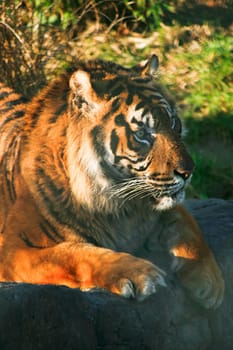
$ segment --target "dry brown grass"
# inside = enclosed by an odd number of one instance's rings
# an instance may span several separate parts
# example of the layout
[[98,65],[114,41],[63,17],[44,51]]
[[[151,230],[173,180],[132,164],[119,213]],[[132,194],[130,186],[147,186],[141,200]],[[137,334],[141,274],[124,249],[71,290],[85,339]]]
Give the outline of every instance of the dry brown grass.
[[42,24],[34,14],[33,8],[21,2],[16,3],[3,0],[0,3],[0,69],[1,81],[12,87],[17,91],[28,97],[33,96],[40,87],[44,84],[61,62],[65,62],[69,61],[70,55],[70,51],[69,41],[67,41],[67,33],[60,28],[55,28],[47,23]]

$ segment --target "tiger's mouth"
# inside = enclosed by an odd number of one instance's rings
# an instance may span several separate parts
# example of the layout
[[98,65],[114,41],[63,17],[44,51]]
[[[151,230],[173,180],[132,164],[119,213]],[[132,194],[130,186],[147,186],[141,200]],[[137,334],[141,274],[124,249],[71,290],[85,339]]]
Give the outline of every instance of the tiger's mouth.
[[158,210],[166,210],[170,209],[176,205],[177,204],[182,203],[185,197],[185,194],[184,187],[172,195],[163,195],[160,197],[154,197],[153,199],[153,203],[152,205],[153,209]]
[[184,200],[184,190],[186,186],[186,182],[182,179],[174,178],[169,182],[157,181],[152,181],[143,177],[139,178],[135,177],[133,178],[129,178],[116,184],[111,187],[109,193],[108,191],[109,198],[117,197],[124,203],[134,200],[139,200],[148,201],[154,210],[164,210],[169,209],[176,205]]
[[162,190],[159,196],[155,194],[153,197],[153,208],[157,210],[165,210],[170,209],[176,205],[177,204],[182,203],[185,197],[185,189],[188,185],[190,181],[190,179],[186,180],[187,181],[181,180],[179,181],[171,187],[166,189],[166,186],[163,192]]

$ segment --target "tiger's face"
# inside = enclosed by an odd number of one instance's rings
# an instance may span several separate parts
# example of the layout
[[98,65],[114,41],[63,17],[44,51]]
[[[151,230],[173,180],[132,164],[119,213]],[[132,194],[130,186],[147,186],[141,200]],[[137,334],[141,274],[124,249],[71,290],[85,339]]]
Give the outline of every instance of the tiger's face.
[[[78,158],[90,179],[93,187],[97,186],[101,191],[106,193],[109,199],[118,198],[125,202],[145,198],[152,199],[154,208],[161,210],[170,208],[175,204],[181,202],[184,197],[184,190],[191,177],[194,165],[181,140],[181,122],[177,115],[173,101],[164,91],[161,85],[157,83],[153,76],[158,66],[157,56],[153,56],[144,66],[138,66],[128,69],[118,66],[110,67],[112,72],[106,72],[100,77],[100,66],[96,66],[96,71],[91,67],[92,73],[80,69],[71,76],[70,83],[72,93],[70,99],[71,109],[72,141],[72,154],[70,162],[75,163],[73,159]],[[77,177],[73,168],[73,183]],[[75,132],[79,123],[79,135]],[[81,135],[80,130],[89,130]],[[76,149],[77,139],[79,144]]]

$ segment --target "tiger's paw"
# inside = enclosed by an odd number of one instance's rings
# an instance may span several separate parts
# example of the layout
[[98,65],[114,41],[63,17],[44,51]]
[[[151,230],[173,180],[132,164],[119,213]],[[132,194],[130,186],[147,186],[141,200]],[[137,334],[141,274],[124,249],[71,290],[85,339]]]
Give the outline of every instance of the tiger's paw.
[[224,293],[225,285],[220,268],[218,266],[213,256],[204,259],[190,269],[186,267],[180,270],[179,275],[182,283],[189,293],[194,300],[207,309],[211,308],[215,309],[220,306],[224,298]]
[[120,295],[126,298],[130,298],[135,299],[141,301],[153,294],[157,291],[158,287],[166,287],[165,276],[165,272],[157,267],[153,264],[146,260],[136,258],[129,256],[124,258],[115,266],[109,271],[105,281],[105,286],[104,287],[112,292]]

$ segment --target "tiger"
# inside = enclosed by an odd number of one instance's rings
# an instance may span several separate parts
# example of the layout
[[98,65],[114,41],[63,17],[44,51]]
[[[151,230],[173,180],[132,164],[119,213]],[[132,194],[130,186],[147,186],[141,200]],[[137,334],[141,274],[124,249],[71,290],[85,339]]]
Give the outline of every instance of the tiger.
[[174,99],[161,82],[158,75],[159,59],[154,53],[147,60],[128,68],[114,62],[99,59],[80,62],[51,80],[37,95],[28,100],[1,83],[0,88],[0,251],[0,281],[63,285],[85,291],[96,288],[109,291],[123,297],[140,301],[157,292],[159,288],[167,288],[167,270],[156,265],[155,261],[136,255],[144,243],[157,235],[162,248],[171,258],[170,270],[179,280],[184,289],[194,300],[205,308],[216,308],[222,303],[224,296],[224,282],[221,271],[195,220],[182,204],[186,187],[190,181],[194,168],[194,163],[182,140],[182,125]]

